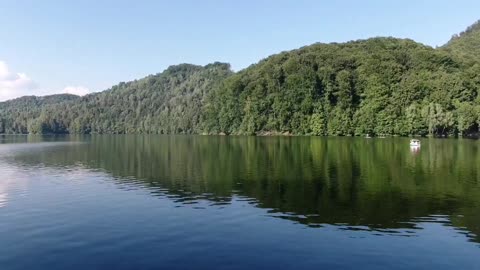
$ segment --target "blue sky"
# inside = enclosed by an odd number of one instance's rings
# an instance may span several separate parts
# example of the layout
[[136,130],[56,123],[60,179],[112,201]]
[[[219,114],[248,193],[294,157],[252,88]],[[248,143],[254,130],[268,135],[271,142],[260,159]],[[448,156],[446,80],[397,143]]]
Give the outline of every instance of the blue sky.
[[129,1],[116,0],[46,1],[0,0],[0,100],[28,94],[38,95],[64,92],[81,93],[104,90],[121,81],[127,81],[160,72],[170,65],[181,63],[205,64],[216,61],[230,62],[235,71],[244,68],[268,55],[318,42],[340,42],[377,36],[392,36],[412,39],[433,46],[443,45],[455,33],[459,32],[480,18],[480,1],[421,0],[385,1],[380,0],[348,1],[267,0],[221,1],[206,0],[150,1],[145,0]]

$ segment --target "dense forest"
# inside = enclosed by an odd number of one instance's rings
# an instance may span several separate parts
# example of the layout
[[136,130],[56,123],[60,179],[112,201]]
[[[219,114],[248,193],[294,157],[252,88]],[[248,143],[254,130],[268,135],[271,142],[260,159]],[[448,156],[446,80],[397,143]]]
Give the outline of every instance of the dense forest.
[[24,97],[0,103],[0,133],[19,134],[67,133],[86,134],[124,134],[137,133],[160,134],[213,134],[252,135],[283,134],[306,135],[395,135],[478,136],[480,120],[480,22],[477,22],[439,48],[433,48],[407,39],[387,38],[374,38],[343,43],[315,44],[271,56],[239,72],[232,72],[228,63],[215,63],[204,66],[185,64],[170,67],[161,73],[127,83],[121,83],[105,91],[81,97],[66,95],[43,97]]

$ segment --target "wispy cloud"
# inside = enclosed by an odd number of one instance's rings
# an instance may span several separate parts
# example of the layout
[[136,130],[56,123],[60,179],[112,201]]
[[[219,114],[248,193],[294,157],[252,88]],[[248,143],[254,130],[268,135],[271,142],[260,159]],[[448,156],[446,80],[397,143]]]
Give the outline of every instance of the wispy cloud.
[[68,86],[63,89],[63,93],[65,93],[77,95],[81,96],[86,95],[92,92],[88,88],[81,86]]
[[14,73],[10,71],[7,65],[4,61],[0,61],[0,100],[5,100],[10,99],[21,96],[27,95],[31,95],[36,88],[37,90],[37,86],[25,73]]
[[59,90],[45,90],[40,88],[37,83],[36,83],[24,73],[16,72],[12,72],[9,68],[6,62],[0,60],[0,101],[3,101],[16,98],[23,96],[30,95],[35,95],[39,96],[46,95],[59,94],[66,93],[78,95],[85,95],[91,93],[89,89],[83,86],[68,86],[63,89]]

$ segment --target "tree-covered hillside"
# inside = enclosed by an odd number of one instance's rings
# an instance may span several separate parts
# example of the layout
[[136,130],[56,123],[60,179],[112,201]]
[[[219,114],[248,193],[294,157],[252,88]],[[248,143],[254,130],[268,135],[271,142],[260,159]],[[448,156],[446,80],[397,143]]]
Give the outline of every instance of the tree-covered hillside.
[[474,62],[478,63],[480,60],[480,20],[479,20],[464,31],[459,34],[454,35],[448,43],[443,46],[443,50],[444,49],[457,56],[461,58],[469,64],[475,64]]
[[447,52],[429,47],[412,41],[392,38],[372,38],[372,39],[350,42],[342,44],[317,44],[272,56],[228,78],[214,94],[207,110],[207,131],[214,133],[223,132],[233,134],[252,134],[266,132],[324,135],[383,134],[387,135],[440,134],[470,133],[478,131],[478,90],[480,86],[480,67],[476,66],[467,69]]
[[[31,96],[26,96],[8,101],[4,102],[0,102],[0,133],[19,134],[23,134],[28,133],[28,127],[40,114],[44,108],[53,105],[62,103],[71,104],[71,102],[81,98],[77,96],[68,94],[63,94],[59,95],[54,95],[41,97]],[[53,126],[53,123],[49,124]]]
[[[171,66],[163,72],[156,75],[152,75],[140,80],[119,84],[106,91],[79,98],[74,102],[59,102],[45,106],[33,106],[29,109],[20,109],[20,111],[31,111],[27,117],[22,117],[18,122],[18,116],[10,114],[11,107],[15,107],[15,101],[0,103],[0,118],[5,127],[4,132],[9,133],[78,133],[82,134],[95,133],[109,133],[114,134],[137,133],[199,133],[202,113],[202,107],[209,91],[214,88],[225,78],[231,74],[229,64],[215,63],[204,67],[186,64]],[[10,123],[14,123],[14,128],[10,128]]]
[[119,84],[106,91],[81,97],[51,102],[25,102],[20,106],[16,105],[23,99],[42,100],[31,97],[0,103],[0,133],[123,133],[184,134],[249,134],[350,135],[372,134],[381,135],[478,135],[480,120],[480,98],[478,93],[480,88],[480,27],[477,23],[442,47],[436,49],[407,39],[385,38],[374,38],[343,43],[316,44],[271,56],[234,74],[227,63],[215,63],[203,67],[185,64],[170,67],[162,73],[131,82]]

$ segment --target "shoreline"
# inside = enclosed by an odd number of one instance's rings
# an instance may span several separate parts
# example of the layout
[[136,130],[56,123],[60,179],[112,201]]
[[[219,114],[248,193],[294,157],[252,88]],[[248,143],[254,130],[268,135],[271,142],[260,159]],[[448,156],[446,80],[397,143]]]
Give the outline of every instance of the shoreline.
[[262,132],[257,134],[236,134],[214,133],[209,134],[205,133],[175,133],[169,134],[147,133],[74,133],[61,133],[57,134],[53,133],[39,134],[27,134],[23,133],[19,134],[4,133],[0,133],[0,136],[81,136],[104,135],[150,135],[173,136],[209,136],[213,137],[217,136],[220,137],[327,137],[347,137],[356,138],[375,139],[398,138],[421,138],[428,139],[432,138],[439,139],[471,139],[475,140],[480,139],[480,133],[461,136],[461,135],[450,136],[414,135],[405,136],[401,135],[383,135],[379,136],[353,135],[322,135],[300,134],[294,134],[287,132]]

